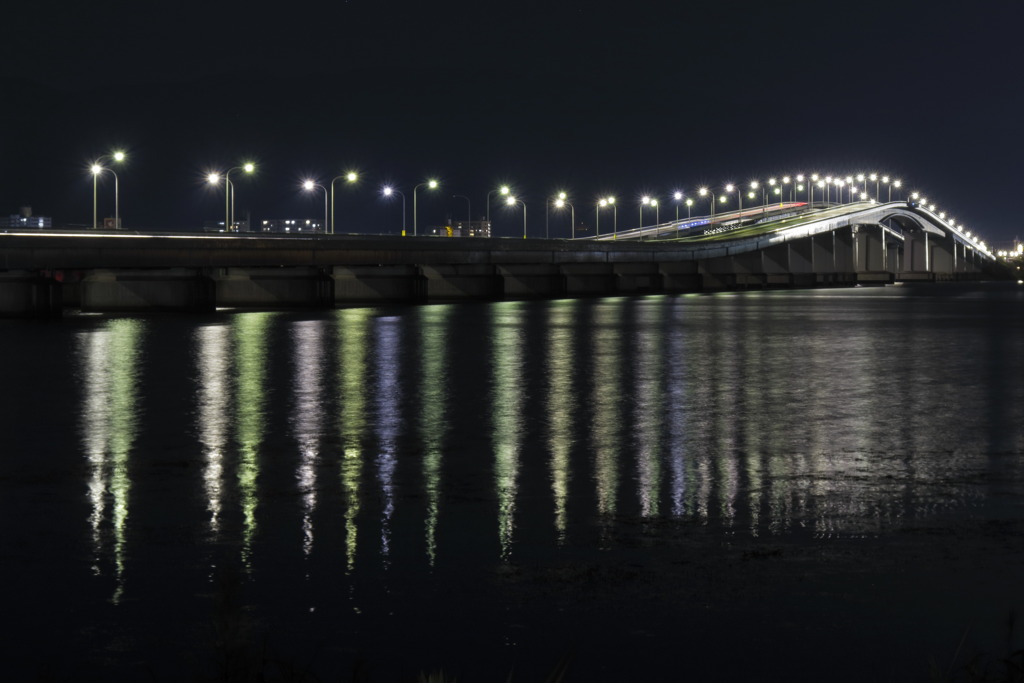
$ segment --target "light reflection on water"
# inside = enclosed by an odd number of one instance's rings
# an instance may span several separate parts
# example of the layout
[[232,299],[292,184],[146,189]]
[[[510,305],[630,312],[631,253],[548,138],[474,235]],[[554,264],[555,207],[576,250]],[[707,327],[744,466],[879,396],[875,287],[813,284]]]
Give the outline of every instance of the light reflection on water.
[[[342,591],[357,615],[370,608],[384,569],[394,590],[413,576],[449,576],[457,588],[471,567],[554,561],[560,551],[583,547],[615,548],[617,526],[634,520],[694,522],[719,533],[758,536],[873,537],[917,519],[962,514],[998,502],[997,491],[1024,485],[1024,431],[1017,417],[1024,413],[1024,334],[1020,299],[978,300],[889,288],[874,290],[779,292],[339,310],[324,314],[239,313],[219,318],[72,320],[55,332],[73,335],[76,382],[57,375],[41,379],[79,398],[75,434],[87,507],[62,533],[89,546],[88,573],[115,605],[130,597],[153,544],[151,499],[140,493],[160,484],[181,504],[176,519],[184,574],[206,575],[227,554],[255,586],[295,566],[315,592]],[[139,447],[167,420],[190,426],[170,454]],[[171,477],[158,463],[184,462],[199,476]],[[160,384],[161,377],[188,377],[192,384]]]
[[[423,495],[420,524],[428,566],[438,562],[447,482],[445,452],[480,443],[478,434],[463,443],[452,412],[470,410],[489,421],[491,464],[469,455],[491,472],[494,497],[499,558],[512,558],[525,491],[533,517],[547,509],[555,543],[565,544],[573,521],[601,525],[624,515],[686,517],[730,529],[740,522],[753,535],[810,527],[823,536],[877,531],[904,518],[966,503],[972,489],[933,499],[919,490],[964,468],[983,468],[985,437],[964,415],[1011,416],[1005,399],[990,408],[978,377],[992,342],[974,339],[985,348],[947,353],[932,328],[934,317],[917,311],[907,324],[890,311],[868,320],[847,312],[845,304],[884,305],[872,299],[766,295],[508,303],[465,309],[450,305],[401,310],[383,317],[370,309],[344,310],[314,321],[267,313],[235,314],[226,323],[195,326],[196,433],[211,540],[220,543],[227,500],[238,507],[241,556],[249,566],[262,523],[260,499],[266,432],[285,416],[295,442],[294,475],[302,506],[301,545],[306,556],[313,552],[318,505],[328,505],[343,521],[344,564],[348,572],[356,570],[359,537],[379,525],[379,555],[385,568],[393,551],[395,515],[403,495]],[[123,574],[133,443],[144,424],[139,397],[151,391],[141,373],[141,358],[147,351],[146,320],[118,319],[79,334],[82,387],[82,448],[91,465],[89,526],[98,569],[105,559]],[[455,334],[491,341],[479,348],[491,377],[463,376],[450,348]],[[288,358],[292,398],[268,415],[268,368]],[[338,471],[341,487],[322,500],[321,464]],[[1019,363],[1020,340],[1002,343],[999,363]],[[283,326],[290,341],[284,348],[272,332]],[[465,405],[452,405],[452,394],[471,397]],[[593,500],[594,517],[584,509]]]

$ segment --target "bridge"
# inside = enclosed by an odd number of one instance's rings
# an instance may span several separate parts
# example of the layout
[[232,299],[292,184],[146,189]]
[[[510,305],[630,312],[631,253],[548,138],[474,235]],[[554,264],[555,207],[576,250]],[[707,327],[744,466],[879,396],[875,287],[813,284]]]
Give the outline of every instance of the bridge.
[[647,293],[673,293],[740,288],[843,286],[983,278],[994,260],[982,241],[927,209],[907,202],[824,204],[790,202],[683,220],[573,240],[325,235],[209,234],[76,231],[27,231],[0,233],[0,316],[59,316],[66,308],[94,312],[325,307],[385,302],[418,302],[571,297]]

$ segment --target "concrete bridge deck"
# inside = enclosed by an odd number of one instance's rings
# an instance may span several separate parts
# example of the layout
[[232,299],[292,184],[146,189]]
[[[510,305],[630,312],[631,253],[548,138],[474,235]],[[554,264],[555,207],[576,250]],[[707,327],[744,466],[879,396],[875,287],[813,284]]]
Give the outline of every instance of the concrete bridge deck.
[[65,308],[101,312],[254,308],[326,307],[389,301],[421,302],[475,299],[546,298],[780,286],[830,286],[917,280],[979,278],[985,262],[976,246],[950,230],[894,206],[850,206],[840,211],[785,218],[729,233],[645,241],[521,239],[321,235],[311,236],[61,231],[0,233],[0,316],[58,316]]

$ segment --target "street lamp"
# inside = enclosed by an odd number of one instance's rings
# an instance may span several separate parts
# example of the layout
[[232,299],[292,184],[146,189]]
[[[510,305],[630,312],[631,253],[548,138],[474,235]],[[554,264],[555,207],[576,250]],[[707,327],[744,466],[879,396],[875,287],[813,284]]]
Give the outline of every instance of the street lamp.
[[506,199],[506,206],[514,207],[518,202],[523,208],[523,237],[525,240],[527,236],[526,231],[527,222],[526,224],[526,206],[524,201],[518,200],[513,196],[509,195]]
[[467,222],[466,226],[467,236],[471,228],[471,205],[469,197],[464,195],[459,194],[455,194],[452,198],[462,198],[466,200],[467,204]]
[[575,226],[574,205],[567,201],[566,193],[560,191],[558,199],[555,202],[555,207],[561,209],[565,206],[569,206],[571,210],[571,237],[575,239]]
[[112,169],[108,169],[101,165],[109,159],[119,163],[125,161],[126,155],[123,151],[115,151],[114,153],[99,156],[93,163],[90,168],[92,174],[94,179],[93,208],[93,230],[97,229],[97,183],[98,175],[104,170],[109,170],[115,176],[115,229],[120,229],[119,214],[118,182],[116,173]]
[[[100,174],[105,171],[109,172],[114,176],[115,184],[115,229],[118,229],[120,224],[119,220],[118,205],[118,175],[110,168],[104,167],[97,164],[93,164],[90,169],[94,179],[94,187],[95,189],[97,179]],[[95,190],[94,188],[94,230],[96,223],[96,213]]]
[[[229,168],[224,177],[226,184],[225,193],[225,230],[229,232],[233,231],[234,217],[234,191],[233,184],[230,179],[231,172],[239,170],[243,171],[248,174],[254,173],[255,168],[254,164],[247,162],[240,166]],[[211,182],[217,182],[212,179]]]
[[328,228],[328,192],[327,188],[311,180],[304,181],[302,186],[305,191],[312,191],[316,188],[322,189],[324,193],[325,210],[324,219],[324,226],[323,230],[326,235]]
[[684,195],[681,191],[675,191],[672,198],[676,201],[675,219],[678,223],[679,217],[679,202],[683,199]]
[[713,228],[714,218],[715,200],[715,196],[712,190],[706,187],[701,187],[698,192],[701,197],[710,196],[710,214],[709,225]]
[[902,185],[901,180],[897,179],[892,182],[892,183],[889,187],[889,194],[888,201],[892,201],[891,197],[892,193],[892,188],[900,189]]
[[643,224],[643,207],[651,204],[651,198],[645,195],[641,199],[640,203],[638,204],[639,210],[639,224],[638,228],[642,230]]
[[613,240],[615,232],[617,232],[617,209],[615,206],[615,199],[612,195],[605,198],[601,198],[597,203],[597,209],[595,210],[596,218],[596,236],[600,236],[599,227],[600,208],[613,207]]
[[393,194],[397,194],[402,197],[402,228],[401,235],[406,237],[406,201],[404,193],[400,192],[400,191],[389,186],[384,186],[381,193],[386,197],[389,197]]
[[331,218],[330,229],[331,234],[334,234],[336,230],[335,210],[335,182],[340,179],[344,178],[349,184],[355,183],[358,179],[358,174],[353,170],[332,179],[330,187],[330,220]]
[[498,193],[504,196],[510,195],[510,189],[508,185],[501,185],[499,189],[488,191],[486,199],[487,209],[486,213],[488,224],[490,224],[490,216],[491,194]]
[[567,197],[566,192],[562,191],[555,196],[549,197],[545,204],[545,238],[549,238],[549,211],[550,207],[553,203],[558,207],[563,206],[556,203],[560,201],[564,202]]
[[438,181],[432,179],[414,186],[414,209],[413,213],[414,231],[414,236],[418,235],[417,220],[417,190],[421,187],[427,186],[430,189],[436,189],[438,186]]

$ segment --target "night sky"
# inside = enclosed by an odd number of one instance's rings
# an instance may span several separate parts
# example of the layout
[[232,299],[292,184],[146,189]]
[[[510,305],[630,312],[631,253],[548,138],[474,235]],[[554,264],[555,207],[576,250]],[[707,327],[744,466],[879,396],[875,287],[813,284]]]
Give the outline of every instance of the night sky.
[[[579,222],[592,223],[597,196],[615,194],[620,228],[635,226],[642,193],[660,197],[664,219],[674,211],[670,193],[791,173],[889,173],[920,190],[998,249],[1024,234],[1015,206],[1021,193],[1024,4],[1018,1],[965,3],[671,2],[603,3],[375,2],[352,0],[329,3],[232,4],[44,1],[4,10],[0,73],[4,103],[0,116],[0,215],[16,213],[23,204],[63,225],[91,223],[92,180],[86,169],[89,159],[122,147],[130,160],[120,169],[121,213],[126,229],[193,230],[223,217],[223,197],[204,184],[204,173],[254,159],[260,168],[252,179],[236,175],[236,214],[254,219],[321,217],[324,195],[309,196],[298,185],[308,175],[324,183],[353,167],[363,174],[358,188],[337,185],[338,232],[398,232],[401,202],[381,200],[381,184],[392,182],[407,195],[410,229],[413,185],[435,176],[443,183],[435,194],[420,190],[419,225],[437,225],[448,215],[465,218],[467,195],[475,218],[484,214],[486,193],[506,181],[526,203],[530,236],[545,234],[545,199],[562,188],[570,193]],[[495,204],[491,211],[497,237],[521,234],[523,215]],[[101,215],[113,213],[113,186],[101,186]],[[552,215],[551,234],[567,236],[568,220]]]

